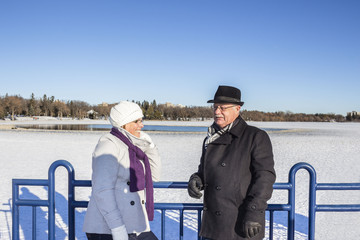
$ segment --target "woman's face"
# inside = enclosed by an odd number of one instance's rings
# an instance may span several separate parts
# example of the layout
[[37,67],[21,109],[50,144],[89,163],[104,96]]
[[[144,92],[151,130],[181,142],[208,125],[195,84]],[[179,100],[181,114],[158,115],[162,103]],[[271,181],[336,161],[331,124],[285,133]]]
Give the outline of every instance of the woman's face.
[[140,137],[140,132],[143,127],[144,127],[143,122],[144,121],[140,118],[135,121],[128,123],[124,125],[124,129],[136,137]]

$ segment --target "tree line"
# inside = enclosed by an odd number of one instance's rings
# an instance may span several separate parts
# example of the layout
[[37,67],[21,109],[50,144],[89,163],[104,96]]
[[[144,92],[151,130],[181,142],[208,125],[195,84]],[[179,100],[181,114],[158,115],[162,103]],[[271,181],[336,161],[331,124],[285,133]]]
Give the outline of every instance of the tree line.
[[[118,103],[91,105],[86,102],[75,100],[65,101],[61,101],[52,96],[48,97],[45,93],[42,98],[36,98],[34,94],[31,94],[30,98],[26,99],[18,95],[9,96],[7,93],[5,96],[0,96],[0,119],[9,118],[14,121],[17,116],[35,117],[40,116],[49,116],[51,117],[80,119],[89,118],[102,118],[107,119],[110,113],[111,108]],[[143,111],[145,119],[152,120],[187,120],[197,118],[202,120],[212,117],[212,112],[210,108],[206,107],[184,107],[170,106],[166,104],[157,104],[155,99],[151,102],[145,101],[141,102],[139,101],[135,102],[140,106]]]
[[[62,118],[64,117],[76,119],[95,118],[107,119],[110,113],[110,109],[118,103],[107,104],[91,105],[86,102],[77,100],[63,101],[58,100],[53,96],[48,97],[45,93],[42,98],[36,98],[34,94],[31,94],[30,98],[26,99],[17,95],[10,96],[7,94],[4,96],[0,96],[0,119],[10,118],[12,121],[18,116],[36,117],[37,116],[46,116]],[[213,111],[211,107],[207,106],[188,106],[182,107],[169,104],[157,104],[156,99],[151,102],[145,100],[141,102],[132,100],[142,108],[145,119],[152,120],[182,120],[186,121],[195,119],[200,120],[211,119],[213,116]],[[338,122],[351,121],[360,121],[360,116],[354,115],[344,117],[338,114],[310,114],[286,112],[266,112],[242,110],[241,115],[247,121],[298,121],[315,122],[334,121]]]

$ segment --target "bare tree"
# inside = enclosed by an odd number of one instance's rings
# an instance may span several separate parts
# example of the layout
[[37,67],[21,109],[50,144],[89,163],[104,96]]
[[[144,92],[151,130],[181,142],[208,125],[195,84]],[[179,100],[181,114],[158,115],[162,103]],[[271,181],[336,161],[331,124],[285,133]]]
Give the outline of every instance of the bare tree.
[[0,97],[0,119],[4,119],[5,115],[5,106],[4,101],[2,97]]
[[99,106],[94,106],[94,110],[98,113],[98,116],[104,117],[106,120],[110,114],[110,109],[111,109],[110,105],[97,105]]
[[8,113],[10,113],[11,117],[11,121],[12,119],[13,121],[16,114],[20,114],[22,112],[24,103],[23,98],[18,96],[8,96],[4,98],[5,103],[5,107]]
[[68,107],[69,107],[71,116],[74,118],[82,119],[86,117],[87,111],[89,111],[91,107],[90,106],[89,104],[83,101],[71,101],[67,103]]
[[70,114],[70,110],[68,106],[63,102],[59,100],[55,100],[57,101],[54,101],[53,105],[54,111],[54,113],[57,117],[62,118],[64,115],[67,116]]

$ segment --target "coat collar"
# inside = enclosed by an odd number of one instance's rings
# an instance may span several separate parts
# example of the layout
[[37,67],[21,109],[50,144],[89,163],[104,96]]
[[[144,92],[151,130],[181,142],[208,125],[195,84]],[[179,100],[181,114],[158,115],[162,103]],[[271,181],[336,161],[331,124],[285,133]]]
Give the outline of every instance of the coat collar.
[[150,137],[145,133],[141,131],[140,134],[140,138],[137,137],[133,135],[124,129],[122,128],[118,128],[118,130],[128,138],[132,143],[133,144],[138,147],[143,151],[146,151],[147,148],[153,147],[153,144]]
[[229,144],[232,142],[233,136],[238,138],[242,135],[244,131],[247,126],[247,123],[243,120],[241,116],[240,116],[236,119],[238,119],[238,123],[230,129],[228,133],[223,135],[217,139],[212,143],[217,144]]
[[233,135],[237,137],[240,137],[243,133],[248,124],[244,121],[242,117],[239,114],[239,117],[237,118],[239,122],[232,128],[231,128],[229,132]]

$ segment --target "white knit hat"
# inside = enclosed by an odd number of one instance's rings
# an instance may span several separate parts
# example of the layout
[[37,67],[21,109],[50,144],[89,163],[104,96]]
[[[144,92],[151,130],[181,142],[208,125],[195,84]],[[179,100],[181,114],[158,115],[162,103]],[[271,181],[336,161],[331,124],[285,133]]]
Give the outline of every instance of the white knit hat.
[[111,108],[109,120],[113,127],[119,128],[126,124],[136,120],[140,118],[143,118],[143,113],[141,109],[138,104],[131,102],[125,101],[121,101],[120,103]]

